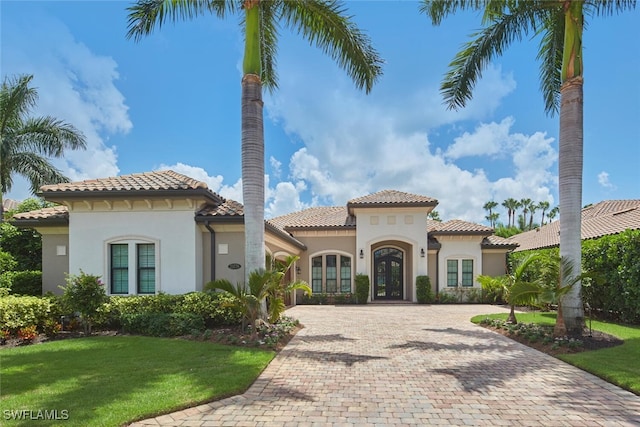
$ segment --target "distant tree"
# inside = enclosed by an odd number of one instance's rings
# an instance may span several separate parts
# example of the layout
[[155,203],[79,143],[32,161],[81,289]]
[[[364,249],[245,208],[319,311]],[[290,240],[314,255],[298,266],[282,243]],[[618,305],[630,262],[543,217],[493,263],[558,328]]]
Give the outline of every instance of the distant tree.
[[84,149],[86,145],[85,138],[82,133],[71,125],[49,116],[35,117],[28,116],[38,100],[37,90],[29,85],[33,79],[33,75],[22,75],[12,78],[5,77],[0,90],[0,222],[3,222],[3,195],[11,190],[13,182],[13,174],[21,175],[29,181],[33,193],[37,192],[42,185],[65,182],[69,179],[50,163],[49,157],[59,158],[63,156],[65,149]]
[[494,230],[495,235],[505,238],[507,238],[521,233],[523,231],[517,227],[513,226],[506,226],[501,224],[496,227],[495,232]]
[[550,210],[547,216],[550,222],[559,214],[559,207],[557,206]]
[[520,200],[520,206],[522,209],[522,215],[523,219],[522,224],[520,227],[522,230],[526,230],[527,219],[530,208],[532,204],[532,200],[528,198],[524,198]]
[[427,216],[427,218],[436,221],[441,222],[442,220],[440,217],[439,212],[435,210],[431,210]]
[[544,225],[545,223],[545,214],[548,209],[549,209],[550,205],[551,204],[547,201],[541,201],[540,203],[539,201],[538,207],[542,212],[541,217],[541,221],[540,225]]
[[513,226],[515,222],[516,209],[518,208],[518,202],[516,199],[512,198],[508,198],[501,204],[507,209],[508,215],[508,220],[507,227]]
[[529,207],[529,211],[530,215],[529,220],[529,224],[528,228],[529,230],[533,229],[533,225],[534,214],[538,208],[538,204],[534,203],[531,203]]
[[489,201],[484,204],[483,209],[485,209],[488,213],[488,214],[485,218],[490,221],[491,227],[495,227],[495,221],[497,220],[498,216],[494,216],[493,209],[494,208],[498,206],[498,203],[494,201]]
[[495,212],[494,212],[492,213],[491,213],[485,217],[489,222],[492,228],[495,228],[496,221],[497,221],[499,217],[499,213]]
[[[41,254],[42,246],[42,237],[36,230],[25,228],[18,228],[8,222],[0,223],[0,250],[11,254],[17,263],[14,271],[42,270],[42,258]],[[30,198],[19,204],[15,210],[6,212],[11,215],[21,212],[26,212],[53,205],[51,203],[43,201],[42,199]]]

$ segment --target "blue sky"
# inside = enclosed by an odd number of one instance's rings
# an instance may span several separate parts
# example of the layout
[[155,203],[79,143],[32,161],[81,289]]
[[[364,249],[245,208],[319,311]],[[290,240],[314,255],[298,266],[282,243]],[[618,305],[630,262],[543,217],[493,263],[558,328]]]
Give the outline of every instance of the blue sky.
[[[344,72],[318,49],[284,27],[281,32],[277,67],[280,87],[274,94],[265,93],[266,213],[270,217],[313,206],[344,205],[347,200],[384,189],[394,189],[438,198],[438,210],[443,220],[456,218],[485,223],[483,204],[492,199],[501,202],[510,196],[558,204],[557,180],[558,118],[545,116],[539,87],[537,54],[538,38],[515,44],[486,70],[467,108],[451,112],[444,107],[438,88],[447,66],[469,34],[480,27],[480,17],[472,13],[454,16],[434,28],[413,1],[350,1],[345,3],[359,26],[365,30],[386,62],[382,78],[369,95],[357,90]],[[169,168],[206,182],[212,190],[241,203],[240,132],[240,83],[243,40],[238,19],[205,16],[189,22],[170,23],[137,43],[125,38],[127,1],[0,1],[0,70],[3,77],[21,73],[32,74],[40,96],[36,114],[49,114],[72,123],[87,135],[88,151],[67,153],[66,158],[54,163],[74,180],[129,174]],[[585,73],[583,205],[609,199],[640,198],[640,44],[640,10],[617,16],[590,19],[584,38]],[[18,179],[7,197],[20,200],[29,196],[27,184]],[[500,211],[500,220],[506,222],[506,212]]]

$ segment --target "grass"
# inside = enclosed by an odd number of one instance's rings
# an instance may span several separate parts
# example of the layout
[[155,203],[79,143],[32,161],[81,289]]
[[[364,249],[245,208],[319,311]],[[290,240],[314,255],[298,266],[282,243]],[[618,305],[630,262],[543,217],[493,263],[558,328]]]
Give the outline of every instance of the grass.
[[[640,326],[629,326],[594,320],[591,326],[594,330],[600,331],[617,337],[624,340],[624,344],[616,347],[557,356],[562,360],[600,377],[609,382],[634,393],[640,395],[640,350]],[[556,313],[538,312],[516,314],[518,322],[551,325],[555,324]],[[486,318],[507,320],[507,313],[481,315],[473,317],[470,321],[477,323]],[[589,326],[589,319],[586,324]]]
[[[38,417],[38,411],[57,411],[59,417],[68,416],[62,423],[66,426],[115,426],[226,397],[245,391],[274,357],[274,352],[221,345],[209,342],[136,336],[96,337],[63,340],[0,351],[0,406],[3,425],[32,426],[35,420],[7,420],[7,411],[31,410],[29,417]],[[58,425],[61,421],[37,420],[37,426]]]

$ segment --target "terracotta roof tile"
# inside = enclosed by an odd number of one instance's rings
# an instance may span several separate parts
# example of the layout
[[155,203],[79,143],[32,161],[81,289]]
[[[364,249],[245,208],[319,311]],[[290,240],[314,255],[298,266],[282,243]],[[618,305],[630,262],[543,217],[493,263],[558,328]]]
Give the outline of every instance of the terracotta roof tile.
[[510,248],[515,249],[518,245],[518,244],[506,238],[494,235],[491,235],[484,238],[481,244],[484,248],[490,247],[499,248]]
[[372,194],[349,200],[347,205],[350,209],[354,207],[372,207],[393,205],[404,206],[436,206],[438,202],[436,199],[429,197],[393,190],[383,190]]
[[270,219],[269,222],[276,227],[281,229],[308,228],[319,228],[336,227],[355,228],[355,217],[349,215],[345,207],[312,207],[299,212],[284,215]]
[[489,235],[493,234],[493,228],[475,223],[455,219],[444,222],[432,221],[428,221],[427,226],[428,232],[432,234],[482,234]]
[[238,217],[242,217],[244,214],[244,209],[242,204],[233,200],[227,199],[220,205],[207,205],[197,213],[197,216],[203,216],[201,217],[209,216],[222,217],[220,216]]
[[[617,234],[629,229],[640,229],[640,200],[614,200],[601,202],[583,209],[581,231],[582,239],[593,239],[608,235]],[[528,231],[511,237],[510,240],[519,244],[517,251],[545,248],[558,246],[560,242],[560,221],[554,221],[535,230]]]
[[32,211],[14,214],[13,217],[14,220],[24,221],[41,220],[64,220],[68,219],[68,210],[66,206],[54,206]]
[[189,177],[170,170],[159,171],[88,180],[75,182],[47,185],[41,187],[41,190],[45,196],[49,193],[57,192],[74,193],[78,192],[109,191],[139,191],[162,190],[185,190],[208,189],[206,183],[193,179]]

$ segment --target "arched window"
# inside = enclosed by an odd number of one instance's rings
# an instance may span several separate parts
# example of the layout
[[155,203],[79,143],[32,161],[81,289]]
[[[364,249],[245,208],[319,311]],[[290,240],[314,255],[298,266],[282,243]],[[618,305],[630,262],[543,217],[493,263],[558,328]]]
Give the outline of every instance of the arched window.
[[352,266],[351,257],[347,255],[329,253],[327,254],[319,255],[312,258],[311,263],[311,285],[313,293],[348,293],[352,292]]

